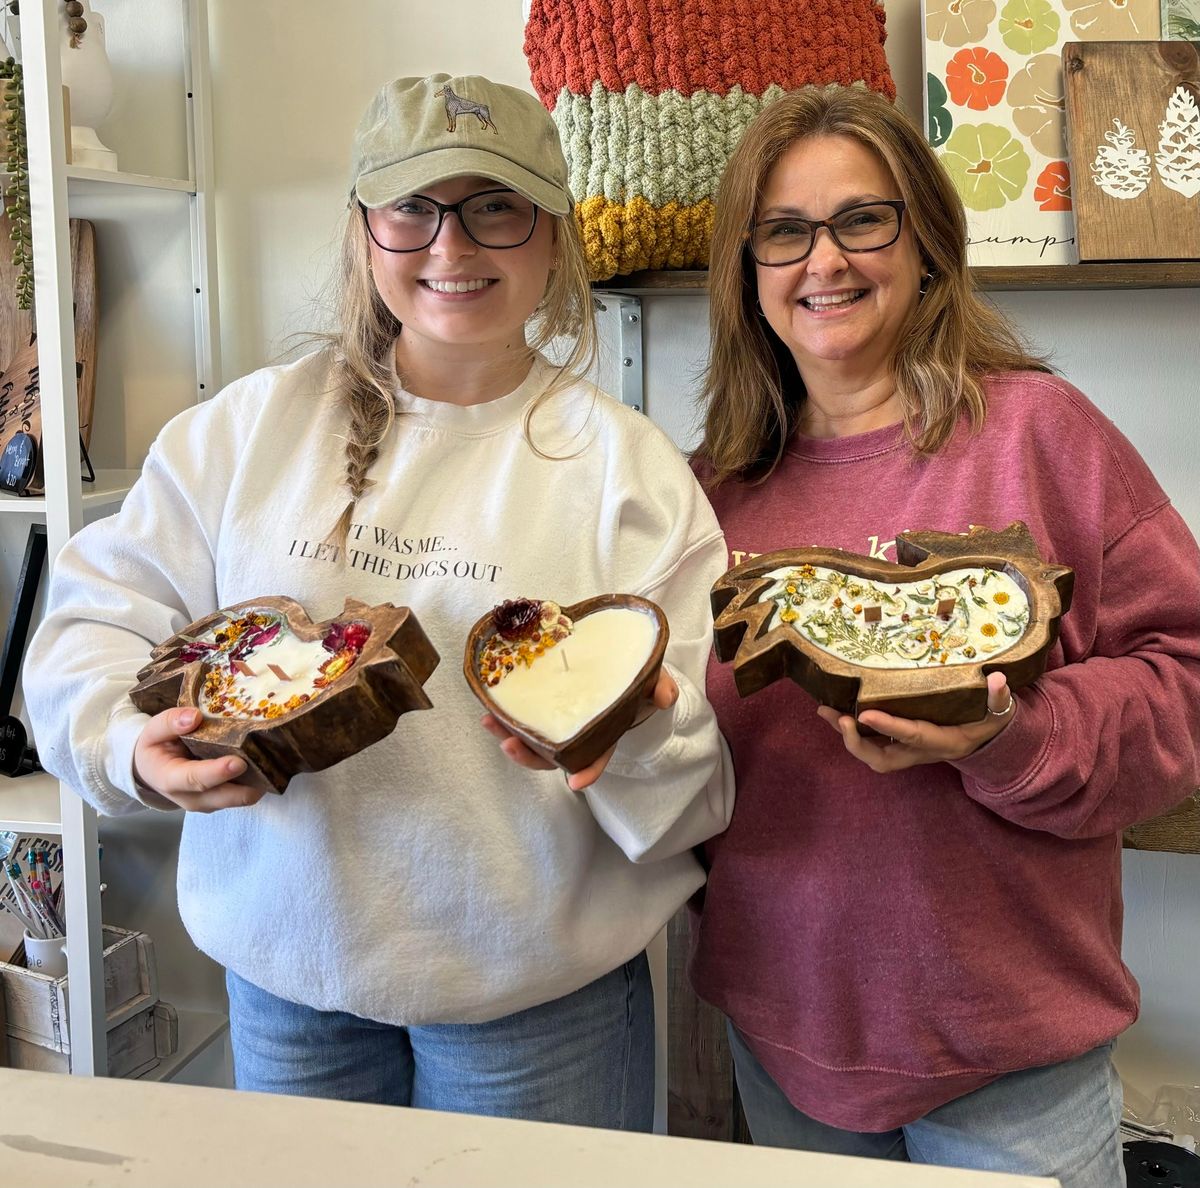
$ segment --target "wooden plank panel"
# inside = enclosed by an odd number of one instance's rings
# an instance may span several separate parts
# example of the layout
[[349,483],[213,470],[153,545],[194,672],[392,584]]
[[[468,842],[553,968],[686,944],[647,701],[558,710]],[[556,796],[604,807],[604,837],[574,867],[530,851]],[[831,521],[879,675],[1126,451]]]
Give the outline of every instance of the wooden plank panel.
[[[1200,286],[1200,262],[1188,261],[1126,262],[1090,262],[1078,265],[1056,265],[971,268],[971,273],[978,288],[985,290],[1073,290],[1174,288]],[[708,272],[701,270],[640,272],[594,284],[596,293],[612,292],[636,295],[693,295],[707,292]]]
[[985,291],[1088,290],[1200,287],[1200,263],[1185,261],[1170,262],[1120,262],[1114,263],[1092,262],[1067,266],[985,267],[972,269],[972,275],[978,288]]
[[698,999],[687,980],[686,967],[690,945],[689,913],[685,907],[678,912],[668,927],[668,1133],[675,1136],[748,1143],[749,1139],[736,1094],[733,1069],[722,1013]]
[[1123,843],[1125,848],[1180,853],[1200,854],[1200,790],[1196,791],[1191,797],[1173,810],[1149,821],[1133,826],[1124,833]]
[[1153,42],[1068,42],[1063,48],[1077,246],[1080,260],[1200,259],[1200,45],[1179,41]]

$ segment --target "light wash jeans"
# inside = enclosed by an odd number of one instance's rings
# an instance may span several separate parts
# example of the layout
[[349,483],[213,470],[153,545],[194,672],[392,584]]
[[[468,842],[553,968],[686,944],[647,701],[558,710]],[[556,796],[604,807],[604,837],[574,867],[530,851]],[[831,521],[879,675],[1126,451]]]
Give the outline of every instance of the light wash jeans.
[[1122,1188],[1126,1184],[1119,1129],[1123,1091],[1111,1059],[1111,1041],[1077,1058],[1049,1066],[1006,1074],[977,1090],[937,1108],[923,1118],[894,1130],[878,1133],[842,1130],[816,1121],[795,1108],[759,1063],[731,1023],[728,1027],[739,1093],[755,1144],[970,1169],[1058,1177],[1064,1188]]
[[644,952],[605,976],[562,998],[486,1023],[400,1027],[371,1021],[343,1012],[320,1011],[276,997],[227,970],[235,1080],[239,1089],[649,1132],[653,1121],[654,1049],[653,1001],[648,963]]

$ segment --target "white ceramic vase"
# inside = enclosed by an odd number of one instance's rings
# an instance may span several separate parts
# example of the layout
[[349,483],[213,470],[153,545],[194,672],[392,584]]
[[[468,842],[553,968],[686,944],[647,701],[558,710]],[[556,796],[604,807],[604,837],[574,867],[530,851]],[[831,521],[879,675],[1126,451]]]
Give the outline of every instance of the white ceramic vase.
[[70,93],[71,133],[71,160],[74,165],[116,171],[118,166],[116,153],[101,142],[96,130],[108,115],[113,102],[113,75],[106,51],[104,19],[84,0],[84,17],[88,27],[73,48],[61,0],[59,8],[60,52],[63,81]]

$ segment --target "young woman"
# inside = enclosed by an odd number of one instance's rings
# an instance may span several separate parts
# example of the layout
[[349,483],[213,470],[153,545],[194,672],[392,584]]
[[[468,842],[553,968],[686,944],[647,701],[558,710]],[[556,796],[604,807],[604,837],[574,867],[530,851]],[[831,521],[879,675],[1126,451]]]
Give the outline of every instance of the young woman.
[[[703,593],[725,566],[722,536],[700,488],[666,436],[583,380],[594,350],[591,300],[555,126],[533,96],[472,76],[393,81],[372,102],[355,136],[351,199],[342,260],[342,328],[323,351],[248,376],[166,426],[119,515],[84,529],[57,560],[47,617],[30,649],[25,690],[43,762],[104,812],[185,809],[178,879],[180,913],[197,945],[227,967],[237,1084],[248,1088],[637,1129],[652,1123],[652,1006],[644,946],[703,880],[691,848],[725,826],[732,805],[729,769],[702,683],[711,627]],[[435,708],[405,716],[387,739],[325,772],[295,778],[282,798],[240,785],[240,759],[193,760],[178,740],[197,725],[197,712],[174,709],[147,720],[126,696],[152,645],[217,608],[266,594],[289,594],[317,621],[340,612],[345,596],[412,606],[443,660],[425,687]],[[565,780],[489,719],[485,728],[458,666],[470,625],[498,601],[522,595],[568,603],[608,591],[644,594],[666,610],[672,633],[652,715],[588,770]],[[568,340],[568,363],[555,368],[538,350],[556,337]]]
[[1027,354],[997,312],[972,292],[962,203],[918,129],[888,102],[865,90],[807,89],[765,109],[733,154],[719,192],[711,265],[712,338],[706,434],[699,456],[733,559],[813,543],[895,560],[894,539],[904,530],[964,531],[1025,521],[1044,558],[1075,570],[1074,600],[1043,678],[1014,694],[995,673],[981,720],[949,728],[872,711],[842,716],[783,680],[741,701],[727,665],[712,665],[708,688],[738,771],[738,806],[729,830],[706,845],[709,868],[691,973],[698,992],[728,1015],[739,1089],[756,1142],[1056,1177],[1071,1188],[1108,1188],[1121,1182],[1120,1087],[1109,1056],[1114,1038],[1137,1016],[1137,987],[1121,960],[1121,829],[1183,800],[1200,778],[1200,555],[1191,534],[1133,447],[1083,395]]

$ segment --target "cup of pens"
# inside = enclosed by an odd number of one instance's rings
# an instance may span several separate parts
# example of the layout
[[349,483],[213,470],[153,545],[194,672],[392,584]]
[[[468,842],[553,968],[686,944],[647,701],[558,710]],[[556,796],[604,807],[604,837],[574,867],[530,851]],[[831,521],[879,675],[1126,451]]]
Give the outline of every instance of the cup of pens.
[[29,969],[53,977],[66,975],[65,928],[62,911],[62,883],[54,887],[51,868],[60,869],[60,853],[56,850],[52,864],[47,850],[30,848],[27,854],[27,871],[22,869],[19,857],[10,849],[4,867],[7,886],[0,889],[0,906],[18,919],[22,925],[26,964]]
[[63,976],[67,973],[67,966],[65,936],[35,937],[27,929],[23,935],[27,969],[55,978]]

